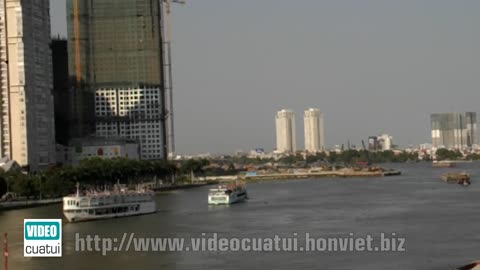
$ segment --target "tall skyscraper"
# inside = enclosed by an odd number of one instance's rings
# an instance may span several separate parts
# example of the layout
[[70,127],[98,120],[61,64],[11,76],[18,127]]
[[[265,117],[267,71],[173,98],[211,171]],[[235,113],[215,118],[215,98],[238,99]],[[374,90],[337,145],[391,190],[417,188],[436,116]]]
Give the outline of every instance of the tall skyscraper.
[[324,134],[323,114],[321,113],[319,109],[310,108],[304,112],[304,126],[305,146],[305,150],[312,153],[323,151],[325,149]]
[[70,124],[70,119],[72,112],[72,90],[69,83],[68,62],[68,58],[67,39],[55,38],[51,41],[53,72],[53,88],[54,104],[55,126],[55,137],[56,143],[67,146],[71,135]]
[[29,166],[30,170],[34,171],[44,168],[50,164],[55,163],[55,145],[53,103],[52,88],[52,65],[50,46],[51,37],[50,26],[49,0],[7,0],[0,2],[0,64],[1,108],[0,153],[2,157],[8,157],[23,166]]
[[476,112],[466,112],[464,113],[448,113],[432,114],[431,119],[432,141],[433,147],[438,148],[443,147],[451,149],[463,149],[468,148],[477,143],[477,127]]
[[293,111],[283,109],[285,110],[278,111],[276,115],[276,132],[277,146],[276,151],[280,153],[292,153],[296,151],[295,123],[295,115]]
[[99,137],[118,137],[140,141],[142,159],[153,159],[166,158],[167,144],[165,121],[167,112],[165,106],[163,46],[161,14],[161,1],[143,0],[68,0],[68,34],[69,70],[74,86],[74,111],[72,120],[75,124],[74,136],[81,137],[92,135]]

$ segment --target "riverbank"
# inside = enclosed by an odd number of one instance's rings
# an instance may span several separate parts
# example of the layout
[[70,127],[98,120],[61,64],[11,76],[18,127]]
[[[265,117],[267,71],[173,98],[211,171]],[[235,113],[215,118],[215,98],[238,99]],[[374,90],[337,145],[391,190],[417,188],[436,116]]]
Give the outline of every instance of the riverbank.
[[[55,198],[57,199],[39,200],[12,201],[6,202],[0,202],[0,211],[31,208],[54,204],[62,203],[63,198]],[[187,184],[183,184],[165,185],[154,188],[151,189],[156,192],[163,192],[176,190],[180,190],[194,188],[217,183],[219,183],[215,181],[211,181],[207,182],[195,183]]]
[[198,183],[182,184],[165,185],[158,187],[156,187],[152,188],[153,191],[158,192],[163,192],[167,191],[180,190],[193,188],[200,187],[211,184],[215,184],[212,182],[202,182]]
[[0,202],[0,211],[10,210],[21,209],[38,207],[47,205],[60,203],[62,202],[62,198],[54,198],[56,199],[35,200],[16,201]]
[[401,171],[392,170],[390,171],[330,171],[326,171],[311,173],[288,173],[266,174],[240,176],[239,179],[250,181],[261,180],[269,180],[292,179],[310,179],[325,178],[340,177],[344,178],[365,177],[377,177],[396,176],[401,175]]
[[[203,182],[200,178],[198,182],[185,184],[162,185],[157,187],[153,187],[152,190],[156,192],[163,192],[195,188],[202,187],[208,185],[216,184],[222,181],[231,181],[236,179],[248,181],[269,180],[306,179],[331,178],[334,177],[350,178],[359,177],[380,177],[401,175],[400,171],[393,170],[385,171],[367,171],[340,170],[336,171],[325,171],[310,173],[281,173],[269,174],[249,175],[227,176],[208,177]],[[4,202],[0,202],[0,211],[30,208],[53,204],[62,203],[62,198],[55,198],[57,199],[37,200],[16,201]]]

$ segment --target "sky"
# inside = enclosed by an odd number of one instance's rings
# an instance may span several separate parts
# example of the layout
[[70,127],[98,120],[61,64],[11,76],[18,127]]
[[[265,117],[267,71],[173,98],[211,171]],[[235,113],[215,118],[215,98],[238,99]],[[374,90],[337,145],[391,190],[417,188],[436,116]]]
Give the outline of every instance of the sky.
[[[431,141],[429,113],[440,112],[480,111],[480,29],[480,1],[472,0],[453,1],[447,0],[324,0],[187,0],[187,5],[174,5],[172,14],[173,60],[176,150],[180,154],[211,153],[223,153],[260,148],[270,151],[275,148],[275,112],[286,107],[296,112],[297,146],[303,149],[303,110],[312,107],[318,108],[324,113],[326,145],[330,147],[350,143],[358,145],[369,136],[387,133],[393,136],[395,144],[402,146],[415,145]],[[52,34],[66,36],[65,15],[65,0],[52,0]]]

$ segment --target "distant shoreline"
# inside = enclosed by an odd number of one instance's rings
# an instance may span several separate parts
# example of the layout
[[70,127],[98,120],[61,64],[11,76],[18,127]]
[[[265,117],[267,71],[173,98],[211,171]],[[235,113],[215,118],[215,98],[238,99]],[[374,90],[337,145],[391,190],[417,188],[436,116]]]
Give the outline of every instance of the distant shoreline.
[[396,176],[401,175],[401,171],[392,170],[394,171],[375,172],[355,171],[349,172],[335,171],[331,171],[311,173],[292,173],[272,174],[268,174],[252,176],[248,176],[240,177],[239,179],[248,181],[263,180],[299,179],[308,179],[331,178],[338,178],[336,177],[345,178],[370,177],[377,177]]
[[212,183],[202,182],[195,182],[197,183],[185,184],[179,184],[167,185],[160,187],[152,188],[153,191],[157,192],[161,192],[177,190],[188,189],[192,188],[201,187],[211,184]]

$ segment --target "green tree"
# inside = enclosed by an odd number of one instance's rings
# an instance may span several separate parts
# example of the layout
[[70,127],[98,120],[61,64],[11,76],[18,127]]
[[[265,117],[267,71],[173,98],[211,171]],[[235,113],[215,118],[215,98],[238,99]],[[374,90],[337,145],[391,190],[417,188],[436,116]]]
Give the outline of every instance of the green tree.
[[333,151],[331,151],[331,153],[330,151],[327,159],[329,163],[334,164],[338,161],[339,161],[339,156],[337,152]]
[[210,163],[208,160],[204,159],[197,160],[195,159],[190,159],[181,164],[180,171],[184,174],[189,174],[192,172],[195,174],[200,174],[205,175],[204,167],[209,165]]
[[438,149],[436,152],[436,159],[439,160],[456,160],[462,157],[463,155],[458,151],[450,150],[443,148],[442,149]]
[[480,160],[480,154],[476,153],[472,153],[472,154],[467,155],[466,159],[469,160]]
[[285,156],[279,159],[279,162],[288,165],[293,165],[301,162],[305,162],[305,160],[302,154],[294,154],[286,156]]
[[428,154],[425,154],[423,158],[423,161],[432,161],[432,156]]
[[18,172],[14,172],[16,173],[10,173],[8,176],[8,180],[7,180],[12,192],[13,192],[20,196],[24,196],[28,199],[39,194],[37,187],[35,184],[33,176],[26,175],[22,173]]
[[327,156],[324,152],[319,152],[321,153],[311,154],[307,155],[306,160],[307,164],[309,164],[317,162],[321,162],[326,160]]

